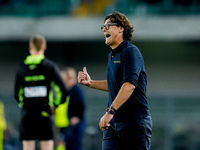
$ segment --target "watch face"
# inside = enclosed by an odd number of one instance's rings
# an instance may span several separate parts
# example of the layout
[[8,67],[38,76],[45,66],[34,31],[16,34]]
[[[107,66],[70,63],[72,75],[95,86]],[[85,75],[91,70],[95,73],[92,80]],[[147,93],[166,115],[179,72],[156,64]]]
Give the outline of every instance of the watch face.
[[110,109],[111,108],[107,108],[106,111],[108,113]]
[[115,111],[109,108],[107,108],[106,111],[106,113],[111,114],[113,114],[114,116],[115,112]]

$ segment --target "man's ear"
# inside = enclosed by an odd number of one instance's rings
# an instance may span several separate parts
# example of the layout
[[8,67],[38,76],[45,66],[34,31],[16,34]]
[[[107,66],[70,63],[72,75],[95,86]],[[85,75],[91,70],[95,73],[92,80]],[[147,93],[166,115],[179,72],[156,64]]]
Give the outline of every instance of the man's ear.
[[120,26],[119,27],[119,33],[123,33],[124,32],[124,28]]
[[29,50],[33,49],[32,48],[32,44],[30,42],[29,46]]
[[45,52],[47,48],[47,46],[45,44],[43,48],[44,52]]

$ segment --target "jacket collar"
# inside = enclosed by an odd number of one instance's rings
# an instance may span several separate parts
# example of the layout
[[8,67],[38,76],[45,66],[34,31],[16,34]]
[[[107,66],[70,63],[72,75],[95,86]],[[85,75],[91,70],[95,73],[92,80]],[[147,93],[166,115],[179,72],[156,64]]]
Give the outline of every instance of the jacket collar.
[[117,48],[111,50],[113,55],[114,55],[119,52],[121,52],[124,48],[129,42],[128,40],[124,40],[123,42],[119,44]]
[[46,57],[43,55],[31,55],[27,56],[24,62],[26,65],[35,64],[36,65],[41,63],[41,61]]

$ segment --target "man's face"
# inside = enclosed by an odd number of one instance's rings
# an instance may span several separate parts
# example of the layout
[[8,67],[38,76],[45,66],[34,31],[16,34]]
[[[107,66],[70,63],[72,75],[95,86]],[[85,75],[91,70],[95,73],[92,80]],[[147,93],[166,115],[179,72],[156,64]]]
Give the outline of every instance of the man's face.
[[104,26],[102,26],[102,32],[104,32],[105,38],[105,43],[110,46],[111,46],[111,48],[116,46],[114,45],[118,45],[118,43],[122,42],[118,40],[122,38],[123,31],[121,34],[121,27],[117,27],[117,24],[115,23],[113,23],[109,20],[111,19],[107,19],[105,22]]

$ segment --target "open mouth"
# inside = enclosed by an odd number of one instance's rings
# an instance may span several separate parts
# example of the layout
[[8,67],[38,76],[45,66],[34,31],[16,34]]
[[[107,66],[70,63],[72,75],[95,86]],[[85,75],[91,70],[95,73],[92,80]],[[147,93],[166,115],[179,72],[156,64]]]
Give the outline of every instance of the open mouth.
[[105,37],[108,38],[112,35],[109,34],[106,34]]

